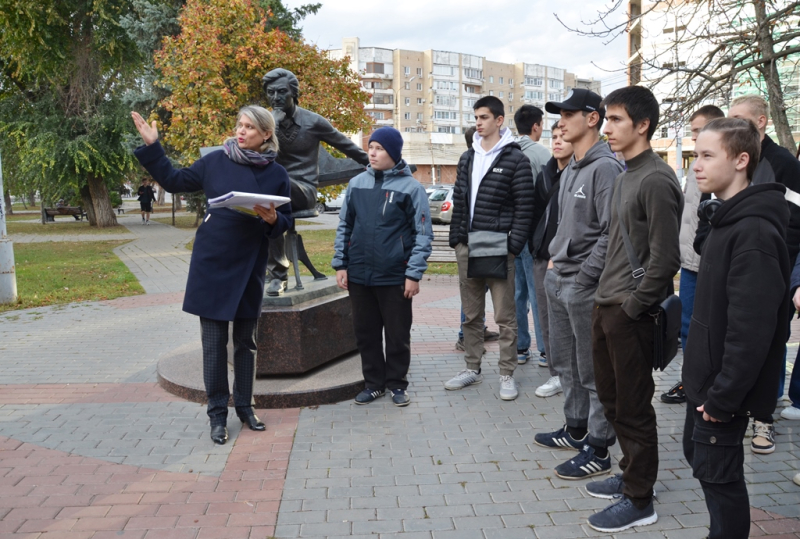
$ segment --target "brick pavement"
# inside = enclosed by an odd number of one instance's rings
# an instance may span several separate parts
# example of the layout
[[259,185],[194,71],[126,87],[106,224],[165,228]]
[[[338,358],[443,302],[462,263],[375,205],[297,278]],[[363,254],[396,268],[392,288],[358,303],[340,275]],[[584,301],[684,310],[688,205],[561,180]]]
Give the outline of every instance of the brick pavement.
[[[532,391],[547,378],[546,370],[529,363],[517,371],[521,397],[511,403],[498,400],[497,343],[488,344],[483,385],[447,393],[441,384],[463,366],[463,358],[452,347],[458,326],[458,283],[450,276],[425,280],[415,304],[410,380],[411,406],[397,409],[385,398],[365,407],[349,402],[301,409],[258,411],[269,427],[265,434],[241,430],[237,421],[230,421],[231,442],[218,448],[210,442],[204,407],[170,395],[155,384],[155,365],[159,358],[197,344],[197,319],[180,311],[180,237],[165,226],[151,225],[136,232],[140,246],[135,265],[152,282],[172,280],[161,289],[154,284],[146,296],[0,314],[0,539],[12,538],[199,537],[324,537],[432,539],[585,537],[597,535],[584,523],[587,516],[607,503],[587,496],[580,483],[556,479],[551,468],[571,455],[533,445],[533,433],[561,426],[563,398],[537,399]],[[682,457],[680,443],[685,407],[656,402],[661,448],[656,525],[622,534],[664,538],[698,538],[707,535],[707,518],[701,492]],[[800,537],[800,489],[790,482],[800,465],[800,439],[794,422],[777,420],[778,449],[773,455],[746,455],[746,469],[753,511],[752,537]],[[678,362],[656,378],[659,393],[677,378]],[[160,266],[155,261],[171,249],[176,260]]]

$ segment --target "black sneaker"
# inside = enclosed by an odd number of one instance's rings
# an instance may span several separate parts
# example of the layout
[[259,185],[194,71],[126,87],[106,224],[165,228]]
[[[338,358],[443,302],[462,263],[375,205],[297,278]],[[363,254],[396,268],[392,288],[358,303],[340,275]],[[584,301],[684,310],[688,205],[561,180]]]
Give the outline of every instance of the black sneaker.
[[484,342],[489,342],[498,341],[500,336],[499,332],[490,331],[487,327],[484,330]]
[[600,458],[596,456],[593,448],[586,444],[577,456],[570,460],[561,464],[555,468],[555,472],[558,477],[569,480],[576,480],[603,474],[609,473],[611,469],[611,460],[609,455],[605,458]]
[[587,484],[586,489],[587,493],[593,497],[605,499],[617,499],[622,497],[624,484],[622,477],[622,474],[616,474],[602,481],[594,481]]
[[589,525],[594,529],[601,532],[612,533],[619,532],[635,526],[643,526],[653,524],[659,520],[652,502],[644,509],[639,509],[634,506],[630,499],[626,498],[622,499],[611,505],[599,512],[590,516],[588,520]]
[[401,407],[407,406],[410,402],[409,396],[406,390],[402,389],[391,389],[392,397],[392,401],[396,406]]
[[367,404],[375,400],[380,397],[382,397],[385,393],[385,389],[374,389],[364,388],[355,398],[355,403],[360,405]]
[[458,338],[455,345],[456,350],[463,351],[465,351],[464,339],[463,336]]
[[660,400],[665,403],[671,404],[678,403],[684,403],[686,400],[686,398],[683,386],[682,381],[680,381],[667,391],[660,396]]
[[568,432],[565,426],[557,431],[548,433],[537,433],[534,438],[535,443],[541,446],[556,449],[567,449],[580,451],[584,445],[588,434],[579,440],[574,439]]

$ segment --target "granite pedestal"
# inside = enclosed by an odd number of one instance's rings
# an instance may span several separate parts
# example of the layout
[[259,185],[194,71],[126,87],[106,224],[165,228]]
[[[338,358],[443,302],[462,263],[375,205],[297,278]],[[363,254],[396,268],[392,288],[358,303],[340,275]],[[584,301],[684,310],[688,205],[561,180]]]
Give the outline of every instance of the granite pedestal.
[[[352,398],[365,387],[352,325],[350,302],[347,293],[338,289],[333,280],[315,281],[310,278],[303,278],[304,290],[289,289],[283,296],[265,298],[257,336],[257,376],[254,389],[254,398],[257,408],[284,408],[334,403]],[[198,330],[197,340],[175,350],[169,355],[159,360],[157,370],[159,384],[169,392],[191,401],[202,403],[207,402],[202,373],[202,347]],[[230,361],[233,356],[232,339],[229,336],[228,355]],[[230,388],[233,383],[233,369],[229,363],[228,374]]]

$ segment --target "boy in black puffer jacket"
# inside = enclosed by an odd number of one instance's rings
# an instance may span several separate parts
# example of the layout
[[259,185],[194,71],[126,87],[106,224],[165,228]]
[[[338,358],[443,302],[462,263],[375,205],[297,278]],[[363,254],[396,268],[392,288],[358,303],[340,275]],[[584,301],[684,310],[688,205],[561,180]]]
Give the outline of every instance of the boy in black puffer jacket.
[[[459,162],[453,198],[454,209],[450,228],[449,243],[456,251],[459,273],[461,301],[465,317],[463,325],[466,368],[444,384],[447,390],[457,390],[482,381],[481,358],[484,350],[483,321],[485,310],[485,286],[491,291],[495,319],[500,331],[500,399],[512,400],[519,396],[513,376],[517,364],[517,329],[514,296],[514,260],[528,241],[533,215],[533,178],[530,162],[511,135],[510,130],[503,128],[504,110],[502,102],[496,97],[488,96],[477,101],[474,106],[477,132],[471,149],[464,153]],[[469,250],[467,234],[472,231],[500,232],[507,235],[508,269],[506,278],[469,278],[467,270]]]
[[700,192],[715,194],[718,200],[707,201],[699,210],[710,216],[711,231],[704,245],[682,374],[687,400],[687,413],[683,439],[684,453],[703,489],[710,516],[709,539],[747,539],[750,527],[749,501],[744,475],[744,454],[742,444],[750,417],[770,417],[774,411],[787,331],[784,321],[789,315],[786,299],[790,270],[789,257],[785,242],[790,209],[784,199],[785,187],[775,182],[749,187],[759,158],[760,144],[758,129],[748,120],[728,118],[710,121],[700,134],[695,147],[696,162],[693,166]]

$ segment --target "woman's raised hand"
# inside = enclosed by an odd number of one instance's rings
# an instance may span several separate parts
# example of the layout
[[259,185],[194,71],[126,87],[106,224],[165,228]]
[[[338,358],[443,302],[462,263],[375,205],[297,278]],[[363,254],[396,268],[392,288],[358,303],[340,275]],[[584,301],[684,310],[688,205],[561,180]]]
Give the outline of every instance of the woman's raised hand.
[[137,129],[146,145],[152,145],[158,138],[158,131],[156,125],[156,121],[153,121],[149,126],[140,114],[134,111],[131,115]]

